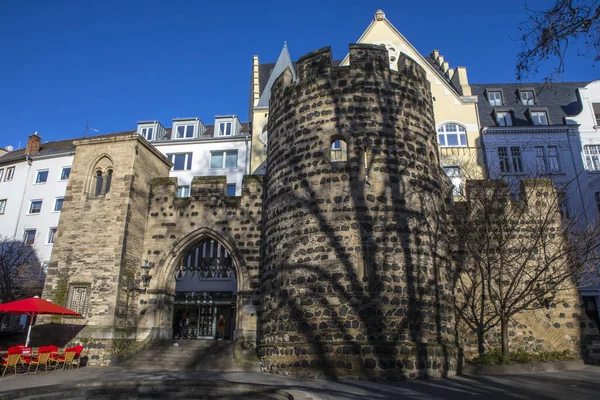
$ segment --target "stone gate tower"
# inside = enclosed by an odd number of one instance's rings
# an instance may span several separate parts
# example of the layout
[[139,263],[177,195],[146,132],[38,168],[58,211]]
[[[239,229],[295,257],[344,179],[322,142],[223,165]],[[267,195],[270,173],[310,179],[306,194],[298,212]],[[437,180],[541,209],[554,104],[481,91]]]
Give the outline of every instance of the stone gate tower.
[[259,318],[259,353],[264,363],[273,371],[303,376],[332,376],[404,377],[452,375],[455,370],[457,354],[454,345],[454,323],[451,285],[446,273],[448,264],[446,211],[450,201],[450,188],[439,166],[430,87],[423,69],[411,59],[403,56],[399,59],[397,72],[390,70],[387,51],[380,46],[355,44],[350,46],[350,67],[332,67],[330,48],[319,49],[298,59],[296,82],[288,69],[279,77],[272,89],[269,122],[269,151],[265,201],[263,253],[265,257],[261,272],[262,309]]

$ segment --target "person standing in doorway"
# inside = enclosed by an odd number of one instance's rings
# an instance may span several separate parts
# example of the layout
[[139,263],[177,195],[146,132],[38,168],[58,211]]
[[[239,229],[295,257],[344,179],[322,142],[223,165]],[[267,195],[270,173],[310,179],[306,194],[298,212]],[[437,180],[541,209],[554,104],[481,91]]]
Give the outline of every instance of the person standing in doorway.
[[218,340],[222,340],[224,339],[225,323],[225,319],[223,315],[220,315],[218,320],[217,323],[217,336]]

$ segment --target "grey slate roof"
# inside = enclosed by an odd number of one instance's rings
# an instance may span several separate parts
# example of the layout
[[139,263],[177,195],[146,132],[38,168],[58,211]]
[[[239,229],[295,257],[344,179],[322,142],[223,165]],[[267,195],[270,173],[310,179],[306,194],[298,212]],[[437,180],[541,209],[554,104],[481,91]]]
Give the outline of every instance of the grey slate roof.
[[[206,129],[204,133],[197,138],[189,139],[189,140],[214,138],[214,124],[212,125],[205,125]],[[248,134],[250,134],[250,123],[246,122],[242,122],[240,131],[238,136]],[[153,141],[163,142],[164,141],[171,140],[172,128],[165,128],[166,133],[164,137],[161,139]]]
[[[540,83],[506,84],[491,83],[487,84],[471,84],[472,94],[478,97],[478,108],[480,120],[482,127],[497,126],[493,113],[494,109],[505,110],[509,108],[512,112],[513,126],[532,126],[527,116],[528,108],[547,110],[550,125],[565,125],[565,116],[577,115],[581,110],[577,96],[577,88],[586,86],[589,82],[565,82],[548,85]],[[493,91],[501,90],[504,104],[499,107],[491,106],[486,95],[486,89]],[[518,89],[525,90],[534,90],[535,105],[522,105],[518,93]]]
[[[74,141],[82,138],[76,138],[74,139],[70,139],[58,141],[54,141],[41,144],[39,152],[32,156],[39,156],[72,152],[75,150]],[[19,162],[25,160],[25,148],[11,151],[0,158],[0,165],[4,165]],[[123,132],[91,136],[87,136],[86,138],[104,138],[114,136],[125,136],[137,132],[135,131],[125,131]]]
[[[260,90],[259,96],[262,96],[264,90],[267,85],[268,80],[274,69],[276,63],[260,63],[259,66],[259,92]],[[332,60],[332,66],[336,67],[340,65],[343,60]],[[296,62],[292,62],[294,69],[296,69]]]

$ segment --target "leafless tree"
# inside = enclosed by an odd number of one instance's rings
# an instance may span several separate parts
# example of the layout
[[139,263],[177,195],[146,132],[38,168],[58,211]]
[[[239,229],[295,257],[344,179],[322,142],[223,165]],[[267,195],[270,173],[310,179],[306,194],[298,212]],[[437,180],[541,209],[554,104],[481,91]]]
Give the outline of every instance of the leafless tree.
[[478,352],[484,351],[484,333],[500,325],[502,350],[508,356],[508,329],[510,320],[517,314],[523,311],[545,308],[560,300],[562,294],[574,290],[578,279],[580,285],[597,283],[598,276],[596,268],[600,249],[600,225],[581,227],[576,221],[561,218],[556,192],[550,179],[530,179],[521,181],[519,199],[515,200],[506,180],[489,180],[468,181],[465,198],[455,206],[455,221],[458,247],[457,255],[458,267],[455,279],[457,298],[456,307],[458,316],[478,335]]
[[44,277],[34,250],[31,246],[20,241],[4,237],[0,237],[0,302],[6,302],[41,294],[44,280]]
[[600,0],[553,0],[552,5],[546,10],[534,10],[526,6],[528,20],[520,24],[519,29],[521,33],[522,50],[517,56],[516,74],[518,81],[538,72],[540,64],[550,59],[556,59],[556,65],[553,71],[545,78],[548,82],[557,79],[564,71],[564,58],[570,44],[577,43],[579,54],[589,56],[595,61],[600,60]]

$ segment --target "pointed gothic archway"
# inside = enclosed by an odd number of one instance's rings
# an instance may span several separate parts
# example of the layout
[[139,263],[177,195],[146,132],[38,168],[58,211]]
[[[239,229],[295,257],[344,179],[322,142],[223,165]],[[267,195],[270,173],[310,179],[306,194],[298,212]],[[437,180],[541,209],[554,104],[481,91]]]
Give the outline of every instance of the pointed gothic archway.
[[[230,241],[210,228],[204,227],[190,232],[173,246],[171,250],[165,253],[166,257],[157,261],[156,279],[151,283],[150,298],[157,317],[152,325],[162,331],[159,337],[182,336],[193,338],[214,338],[216,334],[217,317],[223,315],[226,320],[225,337],[233,339],[245,334],[244,328],[248,326],[247,318],[242,308],[244,301],[243,296],[248,293],[249,277],[242,258]],[[187,323],[182,333],[178,327],[181,320]]]

